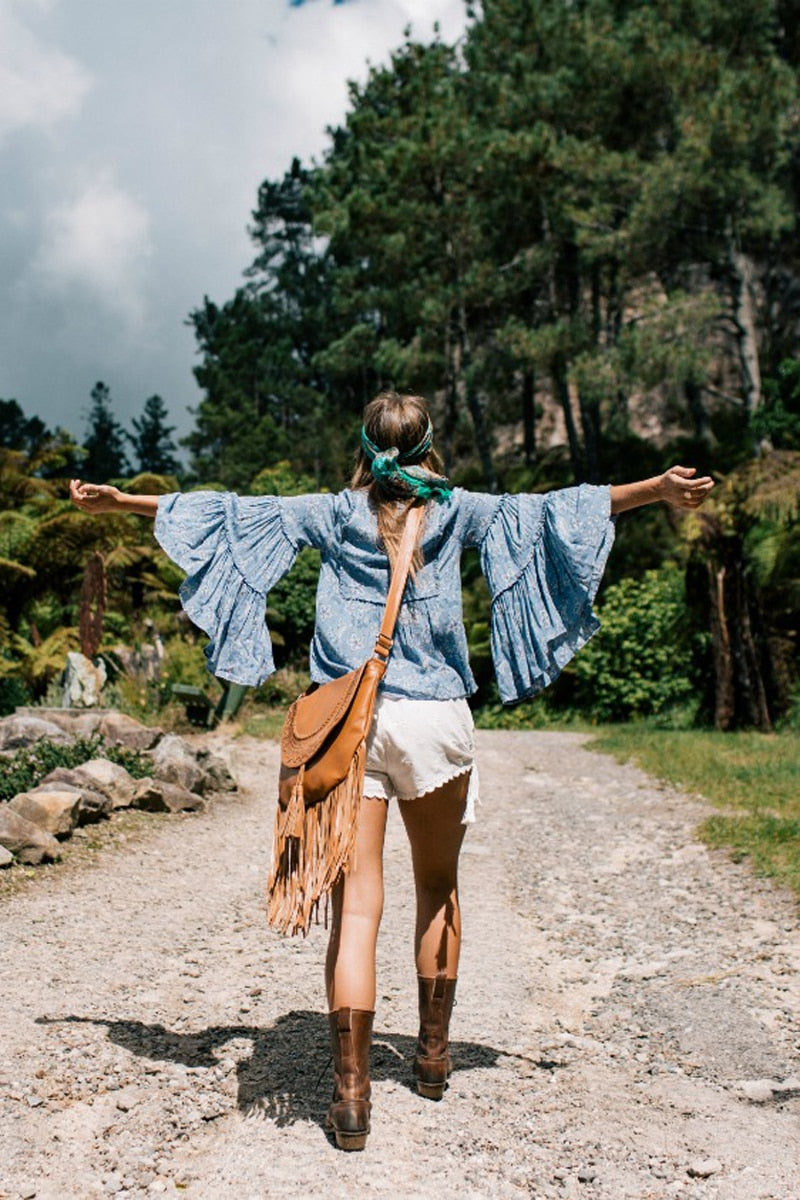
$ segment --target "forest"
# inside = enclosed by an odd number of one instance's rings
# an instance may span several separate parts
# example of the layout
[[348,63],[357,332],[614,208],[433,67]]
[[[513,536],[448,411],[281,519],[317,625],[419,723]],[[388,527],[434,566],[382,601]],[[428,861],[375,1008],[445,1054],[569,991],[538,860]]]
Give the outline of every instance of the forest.
[[[203,297],[189,316],[201,358],[195,372],[202,395],[180,454],[160,396],[149,397],[131,434],[117,423],[108,386],[97,383],[86,431],[51,430],[18,398],[0,401],[0,710],[53,695],[67,650],[79,647],[79,598],[87,560],[99,551],[106,584],[100,653],[141,644],[146,629],[159,629],[171,681],[202,683],[202,641],[180,616],[176,593],[180,577],[138,517],[91,518],[69,506],[65,483],[72,474],[151,493],[203,486],[257,494],[340,488],[349,480],[363,404],[383,386],[425,394],[435,413],[437,440],[454,483],[482,491],[528,491],[646,477],[678,462],[713,474],[719,486],[701,511],[681,517],[659,506],[619,520],[616,548],[597,605],[603,628],[547,695],[503,717],[492,680],[485,587],[476,560],[464,559],[464,609],[482,713],[521,724],[577,713],[594,722],[653,715],[679,723],[763,730],[800,723],[798,682],[800,439],[800,250],[796,236],[800,185],[800,4],[793,0],[654,0],[483,0],[459,45],[407,40],[350,93],[346,120],[330,131],[320,162],[291,161],[281,178],[263,180],[250,219],[253,256],[234,295],[224,301]],[[311,629],[317,565],[308,550],[269,600],[268,618],[284,672],[302,673]],[[165,703],[167,692],[126,681],[120,672],[118,700],[130,706]],[[280,697],[281,679],[262,688],[263,698]]]

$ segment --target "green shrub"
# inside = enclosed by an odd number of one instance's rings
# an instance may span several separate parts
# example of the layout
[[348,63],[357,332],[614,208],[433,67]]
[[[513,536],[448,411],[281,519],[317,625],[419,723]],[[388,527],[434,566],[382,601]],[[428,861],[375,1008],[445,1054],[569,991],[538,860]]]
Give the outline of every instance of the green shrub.
[[0,802],[8,801],[16,794],[36,786],[45,776],[58,767],[74,768],[94,758],[105,758],[124,767],[133,777],[142,778],[151,773],[152,765],[147,758],[138,752],[107,745],[101,734],[86,738],[79,738],[67,745],[56,744],[46,738],[38,742],[34,746],[22,749],[7,758],[0,759]]
[[30,694],[22,681],[14,676],[0,676],[0,717],[13,713],[16,707],[28,705],[31,699]]
[[213,676],[209,673],[204,648],[206,641],[205,637],[198,641],[191,640],[179,634],[168,639],[164,644],[164,656],[161,667],[160,681],[164,699],[168,699],[171,685],[178,683],[219,691],[219,686]]
[[601,631],[576,657],[568,669],[575,682],[574,705],[586,715],[599,721],[614,721],[659,713],[673,706],[684,704],[693,696],[694,659],[704,653],[703,636],[693,631],[685,599],[683,574],[675,564],[667,564],[657,570],[647,571],[641,579],[627,578],[607,589],[599,614],[602,624]]
[[314,631],[316,595],[320,566],[320,556],[318,551],[307,548],[301,551],[289,574],[274,587],[268,598],[267,618],[273,642],[282,651],[278,657],[284,661],[305,658]]

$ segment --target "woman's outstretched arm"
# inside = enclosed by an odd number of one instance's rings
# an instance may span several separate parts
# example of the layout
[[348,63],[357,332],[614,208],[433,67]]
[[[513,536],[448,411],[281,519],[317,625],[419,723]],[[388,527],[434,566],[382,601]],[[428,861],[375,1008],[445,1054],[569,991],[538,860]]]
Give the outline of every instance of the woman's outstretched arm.
[[645,480],[627,484],[611,485],[611,515],[659,501],[663,501],[674,507],[696,510],[714,487],[714,481],[710,476],[696,477],[696,468],[674,466],[658,476]]
[[133,513],[154,519],[157,513],[159,496],[153,495],[135,495],[123,493],[116,487],[109,485],[97,485],[74,479],[70,481],[70,497],[77,507],[83,511],[92,514],[111,512],[124,513]]

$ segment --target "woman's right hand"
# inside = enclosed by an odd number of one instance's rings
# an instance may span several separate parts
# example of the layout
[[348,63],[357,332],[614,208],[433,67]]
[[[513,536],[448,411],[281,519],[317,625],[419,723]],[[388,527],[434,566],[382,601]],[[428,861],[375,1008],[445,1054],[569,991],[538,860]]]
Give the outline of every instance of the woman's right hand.
[[97,485],[83,482],[73,478],[70,482],[70,498],[77,507],[83,511],[92,514],[123,511],[123,493],[117,488],[111,485]]

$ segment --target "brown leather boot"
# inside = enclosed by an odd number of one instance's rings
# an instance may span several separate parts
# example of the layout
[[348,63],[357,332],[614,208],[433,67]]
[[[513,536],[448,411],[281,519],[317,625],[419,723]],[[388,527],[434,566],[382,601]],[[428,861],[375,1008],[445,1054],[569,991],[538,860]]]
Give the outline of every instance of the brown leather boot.
[[374,1012],[341,1007],[328,1015],[334,1064],[335,1085],[333,1099],[327,1115],[326,1129],[334,1135],[338,1147],[343,1150],[363,1150],[370,1130],[371,1092],[369,1073],[369,1059]]
[[420,1025],[414,1068],[419,1095],[440,1101],[447,1085],[447,1080],[452,1070],[452,1064],[448,1049],[450,1020],[455,997],[456,979],[447,979],[444,971],[439,971],[435,978],[418,977]]

